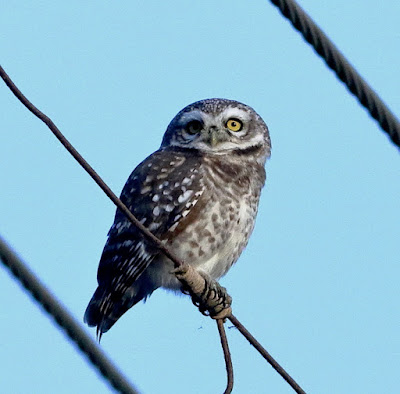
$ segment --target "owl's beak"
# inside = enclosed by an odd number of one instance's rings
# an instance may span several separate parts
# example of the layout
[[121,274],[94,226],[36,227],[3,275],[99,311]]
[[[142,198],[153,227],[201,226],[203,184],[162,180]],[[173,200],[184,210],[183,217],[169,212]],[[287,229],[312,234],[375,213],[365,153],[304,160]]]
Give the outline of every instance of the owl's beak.
[[219,140],[219,131],[217,127],[213,126],[211,126],[209,130],[209,134],[208,139],[210,144],[213,148],[218,144]]

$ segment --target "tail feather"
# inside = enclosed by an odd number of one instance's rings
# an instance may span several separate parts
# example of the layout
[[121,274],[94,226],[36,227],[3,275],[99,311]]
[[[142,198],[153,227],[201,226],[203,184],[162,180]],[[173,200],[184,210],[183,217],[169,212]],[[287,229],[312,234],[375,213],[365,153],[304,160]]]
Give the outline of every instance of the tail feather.
[[124,297],[117,300],[112,300],[112,293],[106,288],[99,286],[96,290],[85,312],[84,321],[86,323],[91,327],[97,327],[96,331],[99,342],[103,333],[107,332],[125,312],[143,298],[137,295],[136,293],[134,297]]
[[107,287],[99,286],[96,290],[84,314],[84,322],[91,327],[97,327],[96,332],[98,341],[100,342],[102,335],[110,329],[125,312],[137,303],[151,294],[154,289],[148,289],[144,292],[134,287],[129,288],[123,295],[116,297],[116,293]]

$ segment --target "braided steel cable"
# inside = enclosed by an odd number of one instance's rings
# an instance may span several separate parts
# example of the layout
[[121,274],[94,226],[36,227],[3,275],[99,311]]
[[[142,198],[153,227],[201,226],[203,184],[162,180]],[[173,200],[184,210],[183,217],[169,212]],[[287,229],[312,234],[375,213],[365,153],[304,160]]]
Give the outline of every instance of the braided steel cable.
[[27,266],[12,250],[0,236],[0,259],[6,267],[10,270],[12,274],[57,324],[76,345],[93,366],[97,369],[106,381],[117,391],[123,394],[138,394],[138,392],[128,381],[105,354],[101,350],[94,340],[88,335],[77,321],[69,312],[52,294]]
[[387,133],[394,144],[400,147],[400,122],[378,95],[361,76],[333,43],[325,34],[305,12],[294,0],[271,0],[271,1],[302,35],[307,42],[310,43],[315,50],[324,60],[328,66],[335,72],[337,76],[347,87],[353,95],[357,98],[361,105],[365,107],[373,118],[377,121],[381,128]]

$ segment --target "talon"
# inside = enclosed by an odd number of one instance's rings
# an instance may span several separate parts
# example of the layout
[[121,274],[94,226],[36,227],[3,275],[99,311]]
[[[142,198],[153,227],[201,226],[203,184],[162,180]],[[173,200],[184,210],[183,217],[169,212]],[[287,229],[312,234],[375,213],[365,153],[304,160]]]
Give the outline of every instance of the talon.
[[225,319],[230,316],[232,312],[231,307],[232,299],[225,288],[221,286],[218,282],[202,271],[197,271],[191,266],[185,264],[171,271],[172,275],[173,273],[182,284],[182,293],[190,295],[193,304],[198,307],[199,311],[205,316],[209,316],[214,319]]

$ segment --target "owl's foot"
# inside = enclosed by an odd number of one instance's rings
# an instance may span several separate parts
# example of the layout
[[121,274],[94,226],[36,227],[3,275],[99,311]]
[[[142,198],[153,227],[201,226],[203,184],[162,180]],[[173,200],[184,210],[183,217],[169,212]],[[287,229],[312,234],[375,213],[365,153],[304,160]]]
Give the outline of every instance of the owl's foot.
[[172,272],[182,284],[182,292],[191,296],[193,304],[199,308],[200,312],[214,319],[227,319],[232,313],[231,305],[232,303],[232,299],[227,292],[228,291],[215,280],[203,272],[196,271],[193,267],[187,264],[183,264],[182,266],[175,269]]

